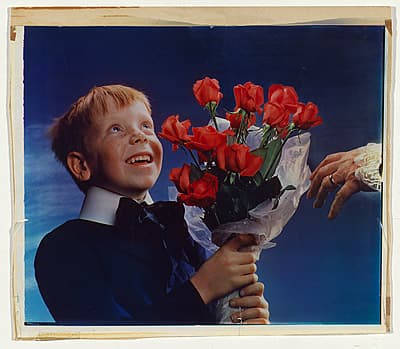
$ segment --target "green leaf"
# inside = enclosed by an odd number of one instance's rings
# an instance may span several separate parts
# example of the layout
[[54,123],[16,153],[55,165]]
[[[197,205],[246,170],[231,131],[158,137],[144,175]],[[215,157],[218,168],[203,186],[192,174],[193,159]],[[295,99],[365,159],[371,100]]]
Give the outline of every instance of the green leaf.
[[268,170],[268,168],[266,168],[266,160],[269,154],[268,151],[268,149],[263,148],[259,148],[250,152],[254,155],[257,156],[259,156],[263,158],[263,164],[260,169],[259,172],[263,179],[265,178],[265,175]]
[[257,187],[261,185],[262,184],[264,180],[263,177],[259,171],[253,176],[253,180],[255,184]]
[[288,185],[282,189],[281,190],[279,194],[279,198],[283,195],[285,191],[292,190],[296,190],[296,187],[292,185]]
[[263,164],[260,170],[260,172],[264,179],[268,179],[272,177],[279,162],[282,143],[281,139],[277,138],[269,143],[268,145],[263,148],[259,148],[251,152],[254,155],[260,156],[264,158]]
[[285,187],[281,190],[283,191],[290,190],[296,190],[296,187],[292,185],[289,185]]
[[232,186],[234,183],[235,178],[234,173],[230,173],[229,176],[229,182]]
[[270,140],[276,133],[275,129],[266,124],[263,128],[262,133],[261,147],[268,144]]
[[249,202],[246,190],[242,189],[235,185],[233,186],[225,184],[222,184],[219,189],[217,196],[217,200],[216,211],[221,224],[238,220],[245,218],[247,216],[249,208]]

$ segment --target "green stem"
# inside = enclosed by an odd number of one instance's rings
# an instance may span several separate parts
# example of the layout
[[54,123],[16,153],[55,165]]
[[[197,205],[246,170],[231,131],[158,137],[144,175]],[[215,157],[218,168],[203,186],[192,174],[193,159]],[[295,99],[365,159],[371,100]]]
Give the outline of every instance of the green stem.
[[218,216],[216,209],[216,205],[215,203],[212,207],[212,211],[216,220],[216,221],[219,227],[220,224],[221,226],[221,222]]
[[272,163],[271,161],[271,166],[269,170],[268,170],[266,175],[264,179],[269,179],[272,175],[272,168],[275,172],[277,166],[275,166],[275,163],[279,156],[280,156],[283,146],[284,143],[280,146],[279,151],[277,151],[274,157]]
[[219,131],[216,119],[216,116],[215,115],[211,115],[213,121],[217,132],[218,131]]
[[187,151],[188,151],[190,155],[193,160],[196,167],[201,171],[200,165],[198,161],[191,150],[192,149],[182,148]]
[[236,142],[240,144],[244,144],[247,137],[247,131],[248,117],[248,113],[245,111],[241,112],[243,111],[241,109],[240,113],[242,117],[241,116],[241,121],[238,129],[236,135]]
[[276,161],[280,155],[282,151],[283,147],[289,138],[292,132],[296,130],[292,129],[289,129],[287,136],[284,138],[282,143],[279,149],[279,151],[277,151],[275,155],[272,163],[271,163],[272,165],[268,172],[267,171],[266,177],[265,179],[270,177],[271,176],[272,176],[271,170],[274,169],[275,172],[276,166],[274,166],[274,165]]
[[272,128],[268,125],[266,125],[263,132],[261,144],[260,146],[263,147],[267,146],[269,142],[271,134],[272,134],[273,128]]
[[213,106],[212,102],[210,102],[207,104],[207,108],[209,111],[210,115],[212,119],[216,130],[219,131],[216,119],[216,109],[217,105],[216,104]]

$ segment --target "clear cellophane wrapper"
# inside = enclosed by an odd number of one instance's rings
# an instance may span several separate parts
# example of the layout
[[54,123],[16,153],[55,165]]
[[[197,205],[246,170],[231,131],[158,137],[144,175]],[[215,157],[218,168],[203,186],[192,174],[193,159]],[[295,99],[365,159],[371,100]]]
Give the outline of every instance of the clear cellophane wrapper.
[[[310,133],[305,133],[290,138],[283,147],[280,162],[276,169],[275,175],[279,178],[283,188],[289,185],[295,186],[296,190],[286,190],[280,198],[277,208],[273,209],[274,199],[269,199],[261,203],[249,212],[249,218],[234,222],[230,222],[219,226],[211,232],[202,219],[204,213],[202,209],[194,206],[185,206],[185,216],[192,238],[202,246],[213,253],[229,239],[232,234],[253,234],[258,245],[251,248],[258,253],[258,258],[262,250],[275,246],[272,240],[278,236],[295,212],[299,204],[301,196],[309,187],[310,170],[307,164],[310,141]],[[239,297],[239,289],[217,301],[217,321],[222,324],[231,324],[231,314],[239,310],[229,307],[229,299]],[[257,144],[259,134],[255,133],[248,143]],[[170,188],[170,198],[177,195],[175,188]]]

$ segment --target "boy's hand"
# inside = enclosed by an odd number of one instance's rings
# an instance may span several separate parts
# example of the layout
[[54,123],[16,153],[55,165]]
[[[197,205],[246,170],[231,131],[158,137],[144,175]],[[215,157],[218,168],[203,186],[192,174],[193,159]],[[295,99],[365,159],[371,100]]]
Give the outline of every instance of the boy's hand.
[[239,250],[246,246],[254,245],[255,241],[253,235],[238,235],[230,240],[224,245],[209,259],[205,262],[191,279],[192,283],[199,293],[205,304],[207,304],[213,300],[223,296],[234,290],[257,282],[258,278],[255,273],[256,269],[256,252],[240,252]]
[[234,298],[230,300],[230,306],[233,308],[240,308],[240,310],[232,313],[231,318],[232,322],[237,323],[241,322],[241,321],[245,324],[269,324],[269,307],[267,302],[263,296],[264,286],[261,282],[256,282],[244,288],[240,291],[240,298]]

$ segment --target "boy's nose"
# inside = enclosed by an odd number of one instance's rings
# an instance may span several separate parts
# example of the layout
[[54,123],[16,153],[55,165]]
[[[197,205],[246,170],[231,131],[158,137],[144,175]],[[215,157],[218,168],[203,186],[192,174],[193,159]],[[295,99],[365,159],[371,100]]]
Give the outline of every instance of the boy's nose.
[[133,144],[139,143],[143,143],[148,141],[147,137],[143,132],[137,131],[135,132],[133,132],[130,138],[130,143]]

